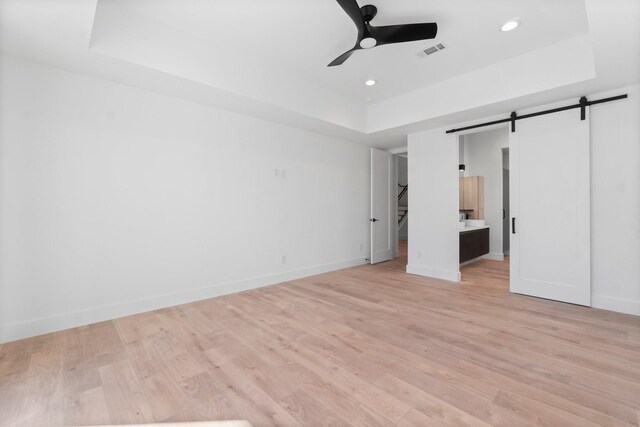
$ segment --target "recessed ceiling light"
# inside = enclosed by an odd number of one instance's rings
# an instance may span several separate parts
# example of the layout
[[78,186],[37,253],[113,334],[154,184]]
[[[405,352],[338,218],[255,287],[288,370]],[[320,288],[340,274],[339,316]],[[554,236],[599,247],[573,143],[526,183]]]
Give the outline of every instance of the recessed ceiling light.
[[366,87],[367,86],[372,86],[376,84],[377,83],[376,80],[370,79],[365,82]]
[[520,22],[517,20],[511,20],[507,22],[501,27],[501,31],[506,32],[511,31],[518,27]]

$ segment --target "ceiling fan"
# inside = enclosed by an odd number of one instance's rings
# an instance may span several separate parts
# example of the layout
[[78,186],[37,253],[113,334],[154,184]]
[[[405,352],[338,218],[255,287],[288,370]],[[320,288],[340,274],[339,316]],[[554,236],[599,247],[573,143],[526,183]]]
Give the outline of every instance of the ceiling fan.
[[375,27],[370,25],[370,21],[377,15],[377,8],[372,5],[366,5],[360,8],[355,0],[336,0],[356,25],[358,32],[358,37],[355,46],[332,61],[328,67],[340,65],[346,61],[356,50],[367,49],[386,44],[400,43],[435,38],[437,31],[437,23],[427,23],[396,25]]

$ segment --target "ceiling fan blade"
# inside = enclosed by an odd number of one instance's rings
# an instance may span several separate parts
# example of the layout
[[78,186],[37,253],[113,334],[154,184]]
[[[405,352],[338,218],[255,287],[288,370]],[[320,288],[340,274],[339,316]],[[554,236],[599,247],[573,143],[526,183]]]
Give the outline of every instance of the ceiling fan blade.
[[437,33],[437,23],[421,23],[419,24],[393,25],[389,26],[382,26],[378,27],[370,26],[369,31],[376,40],[378,45],[408,42],[435,38]]
[[359,7],[356,0],[336,0],[337,2],[351,19],[355,24],[358,30],[359,38],[364,30],[365,25],[364,20]]
[[332,61],[328,66],[329,67],[340,65],[344,63],[355,51],[360,49],[357,47],[355,47],[350,50],[344,53]]

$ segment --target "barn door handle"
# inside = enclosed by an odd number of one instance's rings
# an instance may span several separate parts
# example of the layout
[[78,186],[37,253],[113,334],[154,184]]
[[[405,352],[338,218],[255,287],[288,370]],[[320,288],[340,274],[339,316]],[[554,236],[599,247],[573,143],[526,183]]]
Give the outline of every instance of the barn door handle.
[[515,225],[516,218],[514,217],[512,217],[512,234],[516,234],[516,230]]

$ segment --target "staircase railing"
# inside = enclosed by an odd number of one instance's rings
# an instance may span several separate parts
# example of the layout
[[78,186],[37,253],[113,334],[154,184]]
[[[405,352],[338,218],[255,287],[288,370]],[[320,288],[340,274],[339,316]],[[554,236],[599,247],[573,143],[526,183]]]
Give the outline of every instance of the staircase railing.
[[[398,225],[399,224],[401,224],[404,219],[407,215],[408,213],[408,209],[401,209],[399,205]],[[403,186],[399,184],[397,185],[401,188],[402,188],[398,195],[398,202],[401,202],[400,201],[407,192],[408,190],[408,184]]]
[[402,189],[398,195],[398,201],[403,197],[408,190],[408,184],[404,186],[403,186],[399,184],[398,185],[401,189],[402,187]]

